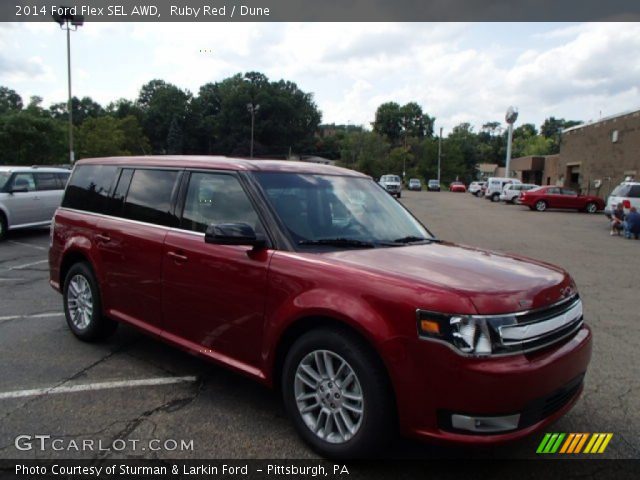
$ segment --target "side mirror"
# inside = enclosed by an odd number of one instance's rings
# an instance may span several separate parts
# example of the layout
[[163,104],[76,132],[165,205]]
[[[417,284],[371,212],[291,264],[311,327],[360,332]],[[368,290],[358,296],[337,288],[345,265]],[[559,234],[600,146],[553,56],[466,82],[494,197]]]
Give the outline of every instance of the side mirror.
[[248,245],[256,248],[262,248],[267,244],[264,235],[258,233],[249,225],[245,223],[225,223],[223,224],[212,224],[208,226],[205,235],[205,242],[208,243],[222,245]]
[[10,193],[27,193],[28,191],[28,187],[26,186],[15,186],[11,188]]

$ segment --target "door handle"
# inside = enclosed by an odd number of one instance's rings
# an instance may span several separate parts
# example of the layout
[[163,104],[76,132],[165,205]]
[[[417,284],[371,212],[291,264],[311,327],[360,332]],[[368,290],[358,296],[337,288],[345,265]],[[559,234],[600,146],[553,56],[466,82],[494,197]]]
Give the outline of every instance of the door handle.
[[107,234],[96,234],[96,238],[98,241],[105,242],[105,243],[110,241],[111,239],[111,237]]
[[187,256],[173,251],[170,251],[166,254],[175,260],[174,261],[177,263],[182,263],[187,262],[188,258]]

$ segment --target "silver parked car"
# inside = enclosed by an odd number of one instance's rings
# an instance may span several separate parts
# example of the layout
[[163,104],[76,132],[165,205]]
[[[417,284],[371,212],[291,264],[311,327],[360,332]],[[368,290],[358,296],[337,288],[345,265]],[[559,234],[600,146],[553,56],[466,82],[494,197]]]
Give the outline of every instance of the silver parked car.
[[56,209],[60,205],[66,183],[70,175],[70,171],[65,169],[40,167],[16,167],[0,166],[0,239],[4,238],[8,230],[32,227],[45,226],[50,223]]

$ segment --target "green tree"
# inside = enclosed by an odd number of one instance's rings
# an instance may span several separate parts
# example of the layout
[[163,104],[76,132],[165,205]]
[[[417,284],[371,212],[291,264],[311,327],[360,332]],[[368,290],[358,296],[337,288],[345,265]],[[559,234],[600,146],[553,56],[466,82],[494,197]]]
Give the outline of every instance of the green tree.
[[402,130],[402,116],[399,103],[393,102],[387,102],[382,104],[377,108],[373,125],[373,130],[380,135],[386,136],[391,143],[396,144],[400,141]]
[[23,107],[22,99],[18,93],[13,90],[6,87],[0,87],[0,116],[7,113],[20,111]]
[[[72,115],[73,125],[77,127],[83,123],[87,118],[97,118],[105,114],[105,111],[101,105],[89,97],[83,97],[81,100],[76,97],[72,97]],[[68,107],[67,102],[62,102],[51,105],[48,110],[52,116],[57,119],[68,121]]]
[[22,165],[45,164],[57,164],[66,163],[67,156],[66,129],[63,123],[42,114],[38,111],[36,105],[31,105],[30,109],[0,115],[0,149],[3,153],[0,162],[5,164]]
[[110,116],[87,119],[77,130],[76,139],[76,147],[79,158],[128,155],[143,155],[151,149],[136,118],[132,115],[121,119]]
[[181,126],[185,121],[191,96],[188,91],[184,91],[174,85],[167,83],[162,80],[152,80],[142,87],[136,103],[142,112],[142,125],[145,133],[151,144],[152,152],[160,154],[167,153],[168,149],[169,132],[172,122],[176,122]]

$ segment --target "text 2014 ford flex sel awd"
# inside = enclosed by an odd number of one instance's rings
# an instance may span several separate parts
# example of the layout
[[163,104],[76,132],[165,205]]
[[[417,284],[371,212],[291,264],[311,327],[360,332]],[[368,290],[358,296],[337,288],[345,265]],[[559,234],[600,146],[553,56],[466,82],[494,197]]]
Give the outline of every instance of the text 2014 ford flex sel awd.
[[439,240],[371,178],[350,170],[307,163],[171,156],[159,157],[91,159],[77,162],[54,221],[50,249],[51,285],[62,293],[68,326],[82,340],[95,340],[112,333],[118,322],[128,323],[156,337],[282,390],[285,405],[300,435],[321,454],[333,457],[358,456],[377,448],[396,425],[404,435],[465,444],[490,444],[518,439],[546,426],[568,411],[580,395],[591,352],[591,333],[583,321],[582,303],[572,279],[563,269],[537,261],[461,246]]

